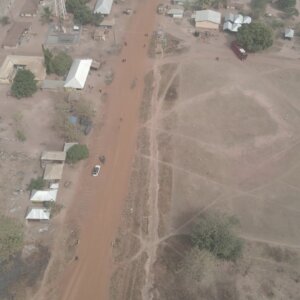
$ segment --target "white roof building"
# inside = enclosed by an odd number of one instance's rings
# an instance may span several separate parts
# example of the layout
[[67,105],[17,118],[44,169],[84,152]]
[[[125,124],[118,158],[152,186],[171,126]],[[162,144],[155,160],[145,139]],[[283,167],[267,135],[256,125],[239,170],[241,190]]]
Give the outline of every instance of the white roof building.
[[196,11],[194,15],[195,21],[196,22],[208,21],[213,23],[220,24],[221,20],[221,14],[218,12],[210,10],[199,10],[201,11]]
[[224,32],[226,30],[232,31],[232,25],[233,25],[230,21],[226,21],[225,23],[224,21],[223,28]]
[[234,20],[233,23],[238,24],[242,24],[244,19],[243,15],[239,14],[238,14],[234,16]]
[[57,189],[53,189],[51,190],[33,190],[31,194],[30,200],[33,202],[55,202],[56,200],[58,190]]
[[243,24],[250,24],[252,22],[252,18],[249,16],[244,16],[243,20]]
[[105,15],[109,15],[111,11],[113,0],[98,0],[96,3],[94,10],[94,13],[99,13]]
[[294,36],[294,30],[289,28],[286,28],[284,33],[284,37],[288,39],[292,39]]
[[28,220],[49,220],[50,218],[50,211],[49,209],[41,208],[31,208],[31,209],[27,215],[26,218]]
[[73,62],[66,79],[65,82],[64,87],[66,88],[83,89],[92,63],[92,59],[75,59]]
[[175,8],[171,8],[171,9],[167,11],[167,15],[169,15],[173,17],[174,18],[183,18],[183,16],[184,10],[182,9]]

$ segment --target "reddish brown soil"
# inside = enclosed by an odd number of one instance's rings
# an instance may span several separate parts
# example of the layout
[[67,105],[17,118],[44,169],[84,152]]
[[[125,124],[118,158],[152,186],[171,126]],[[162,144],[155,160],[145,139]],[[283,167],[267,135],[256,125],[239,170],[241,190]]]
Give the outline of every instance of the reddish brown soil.
[[[101,130],[96,128],[91,136],[89,146],[91,150],[89,162],[83,170],[78,186],[73,208],[70,217],[75,218],[81,216],[80,208],[75,202],[83,198],[86,203],[85,213],[81,220],[80,241],[77,251],[79,259],[69,264],[60,281],[61,300],[98,299],[104,300],[109,298],[109,284],[112,267],[111,244],[115,236],[120,220],[123,206],[127,192],[132,160],[135,148],[138,125],[139,109],[143,88],[143,80],[148,63],[146,47],[142,47],[150,41],[150,36],[154,28],[156,1],[142,1],[133,17],[125,34],[127,45],[122,51],[114,67],[115,73],[114,81],[105,91],[108,95],[106,111],[107,120]],[[100,176],[95,178],[90,175],[92,166],[97,162],[97,157],[104,153],[107,159]],[[131,86],[134,79],[137,79],[135,87]],[[126,58],[126,62],[121,62],[122,58]],[[145,33],[149,34],[148,38]]]

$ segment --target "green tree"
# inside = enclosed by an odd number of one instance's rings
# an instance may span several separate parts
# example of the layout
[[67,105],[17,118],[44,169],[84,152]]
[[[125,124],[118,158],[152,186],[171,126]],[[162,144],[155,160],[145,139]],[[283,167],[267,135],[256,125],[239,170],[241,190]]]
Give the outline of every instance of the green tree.
[[22,250],[23,244],[23,232],[22,225],[20,224],[15,220],[11,218],[1,215],[0,216],[0,264],[3,262],[7,261],[9,258],[17,253]]
[[52,63],[53,72],[58,75],[60,76],[64,76],[69,70],[72,64],[72,58],[65,52],[62,51],[53,57],[52,61],[51,65]]
[[27,188],[27,190],[31,191],[34,190],[40,190],[44,188],[45,186],[45,182],[42,177],[37,177],[39,178],[31,179],[31,180]]
[[10,22],[9,17],[7,16],[2,16],[4,17],[0,18],[0,22],[2,26],[5,26],[9,24]]
[[37,82],[36,82],[34,74],[29,70],[23,69],[19,69],[16,74],[11,87],[11,92],[13,96],[17,98],[28,97],[32,96],[37,90]]
[[68,163],[74,163],[80,160],[82,160],[88,158],[89,154],[88,147],[85,145],[78,144],[73,146],[67,151],[67,155],[66,159]]
[[221,259],[230,260],[235,260],[241,255],[242,249],[242,242],[239,238],[235,236],[231,229],[233,223],[231,219],[225,218],[215,215],[208,215],[200,217],[192,232],[191,238],[194,245],[201,250],[207,250],[215,256]]
[[53,15],[52,11],[50,7],[47,6],[43,8],[43,11],[41,16],[41,20],[43,24],[49,23],[53,21]]
[[296,4],[296,0],[278,0],[277,3],[278,8],[284,11],[288,10],[286,9],[294,8]]
[[239,30],[237,34],[237,39],[238,43],[248,51],[250,52],[254,52],[258,51],[263,50],[273,45],[273,35],[272,31],[269,27],[264,24],[260,23],[252,23],[250,24],[246,24],[242,26]]
[[52,62],[53,57],[53,53],[48,49],[43,46],[42,46],[44,57],[44,66],[45,64],[47,74],[55,73],[54,72]]

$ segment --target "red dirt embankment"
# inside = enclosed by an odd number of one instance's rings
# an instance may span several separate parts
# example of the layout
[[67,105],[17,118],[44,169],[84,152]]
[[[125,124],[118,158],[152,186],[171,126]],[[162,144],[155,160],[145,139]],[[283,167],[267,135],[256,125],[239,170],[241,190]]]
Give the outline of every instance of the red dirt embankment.
[[[106,89],[108,96],[106,107],[106,121],[102,129],[95,129],[90,139],[90,157],[88,165],[83,171],[75,198],[73,202],[76,207],[76,199],[84,199],[87,206],[81,223],[80,234],[80,242],[77,250],[78,260],[70,263],[64,273],[60,283],[61,295],[60,300],[91,300],[99,299],[104,300],[109,298],[109,284],[112,268],[111,243],[115,236],[121,217],[121,213],[127,192],[132,160],[135,149],[137,131],[139,120],[139,109],[143,88],[143,81],[148,61],[147,56],[147,47],[144,48],[144,44],[148,44],[152,32],[154,28],[157,1],[147,0],[139,4],[126,32],[125,37],[127,44],[123,49],[114,68],[115,72],[114,82]],[[107,160],[100,176],[95,178],[90,175],[92,165],[97,162],[97,157],[101,154],[105,154]],[[77,212],[79,219],[81,215],[78,207]],[[132,83],[136,78],[136,84],[134,88]],[[124,57],[127,62],[120,62]],[[76,212],[74,207],[72,214]],[[146,32],[150,36],[145,36]]]

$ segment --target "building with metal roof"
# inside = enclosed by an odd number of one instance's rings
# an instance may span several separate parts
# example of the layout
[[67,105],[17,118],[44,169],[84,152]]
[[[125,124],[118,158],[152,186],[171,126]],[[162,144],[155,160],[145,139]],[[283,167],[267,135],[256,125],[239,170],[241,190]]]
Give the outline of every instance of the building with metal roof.
[[45,168],[44,173],[43,179],[45,180],[49,180],[53,181],[60,180],[62,177],[63,170],[64,164],[47,164]]
[[55,202],[57,197],[58,190],[56,189],[52,189],[50,190],[33,190],[31,193],[30,201],[35,202]]
[[109,15],[111,11],[113,2],[113,0],[97,0],[94,10],[94,13],[99,13],[105,15]]
[[294,36],[294,30],[290,28],[286,28],[284,32],[284,38],[288,39],[292,39]]
[[43,153],[42,151],[41,160],[44,161],[51,161],[64,162],[66,158],[66,152],[62,151],[44,151]]
[[42,208],[31,208],[26,216],[26,219],[29,220],[49,220],[50,218],[50,209]]
[[201,11],[196,11],[193,16],[195,21],[195,26],[196,28],[209,29],[218,29],[221,22],[221,14],[218,12],[210,10],[199,10]]
[[73,62],[66,79],[65,81],[64,88],[82,89],[84,88],[87,77],[92,63],[92,59],[75,59]]
[[167,11],[167,15],[172,16],[174,18],[183,18],[184,10],[179,8],[171,8],[171,9]]

